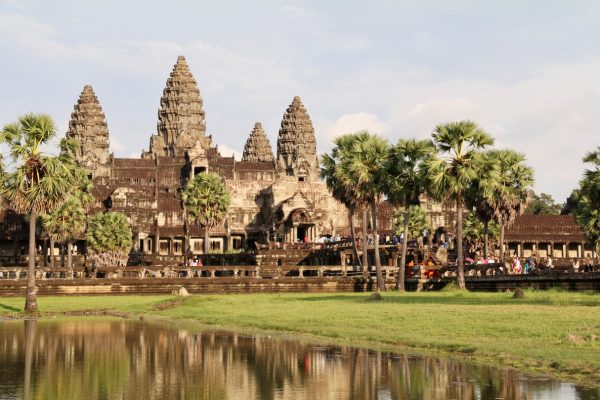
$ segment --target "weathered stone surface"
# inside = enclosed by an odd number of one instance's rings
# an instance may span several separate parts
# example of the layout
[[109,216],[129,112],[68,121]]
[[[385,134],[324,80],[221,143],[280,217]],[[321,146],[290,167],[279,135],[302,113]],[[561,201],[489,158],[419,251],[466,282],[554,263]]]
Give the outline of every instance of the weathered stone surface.
[[316,142],[313,125],[307,112],[299,96],[295,96],[292,102],[285,112],[282,120],[277,143],[277,161],[280,172],[288,175],[318,178],[317,170],[318,166],[316,150]]
[[157,135],[151,139],[151,151],[159,156],[168,156],[177,154],[176,148],[183,148],[188,149],[194,146],[199,139],[204,136],[206,131],[205,122],[205,114],[203,108],[203,103],[198,86],[183,56],[179,56],[167,82],[161,98],[158,114]]
[[260,122],[256,122],[254,127],[245,145],[243,154],[242,161],[259,162],[273,162],[274,158],[271,146],[263,128]]
[[109,163],[109,134],[105,117],[101,106],[91,85],[86,85],[80,95],[70,119],[69,126],[66,136],[79,142],[79,145],[76,151],[76,157],[79,163],[90,171],[95,171],[100,167]]

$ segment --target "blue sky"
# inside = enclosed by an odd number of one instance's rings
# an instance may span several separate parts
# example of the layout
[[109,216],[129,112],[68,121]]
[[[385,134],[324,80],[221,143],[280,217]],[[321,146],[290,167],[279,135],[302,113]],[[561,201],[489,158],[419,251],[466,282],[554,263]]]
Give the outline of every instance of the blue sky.
[[495,136],[497,147],[510,147],[525,153],[536,172],[536,191],[550,193],[562,203],[582,175],[584,154],[600,145],[597,117],[600,111],[600,3],[593,1],[362,1],[300,2],[270,1],[255,2],[141,1],[34,1],[0,0],[0,121],[2,125],[29,111],[51,113],[64,135],[72,108],[85,84],[92,84],[107,116],[112,150],[120,157],[138,156],[156,130],[157,112],[163,87],[179,54],[185,55],[203,96],[208,131],[223,153],[240,153],[255,121],[261,121],[274,148],[282,115],[295,95],[300,95],[315,125],[319,152],[330,150],[332,137],[347,132],[366,128],[395,142],[401,137],[428,137],[436,124],[470,117]]

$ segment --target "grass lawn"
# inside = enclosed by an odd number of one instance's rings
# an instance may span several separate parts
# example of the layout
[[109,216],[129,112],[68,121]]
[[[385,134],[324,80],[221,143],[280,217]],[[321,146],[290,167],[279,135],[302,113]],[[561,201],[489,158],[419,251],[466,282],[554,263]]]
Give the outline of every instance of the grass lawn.
[[[449,355],[502,366],[511,366],[530,372],[538,372],[588,383],[600,383],[600,294],[551,291],[526,291],[525,299],[513,299],[509,293],[476,293],[449,291],[450,292],[404,293],[391,292],[383,294],[383,302],[370,302],[368,293],[306,294],[254,294],[202,295],[180,298],[169,296],[91,296],[39,297],[39,306],[41,314],[89,310],[110,310],[132,314],[198,322],[206,326],[252,332],[261,331],[289,333],[341,344],[350,344],[395,351]],[[24,302],[23,298],[2,298],[0,302],[0,315],[7,317],[20,315]]]

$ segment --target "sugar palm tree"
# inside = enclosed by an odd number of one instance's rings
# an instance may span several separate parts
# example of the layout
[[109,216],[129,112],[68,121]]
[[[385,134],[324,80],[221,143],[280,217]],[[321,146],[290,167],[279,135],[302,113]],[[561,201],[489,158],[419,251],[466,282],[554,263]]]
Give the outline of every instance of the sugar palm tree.
[[60,141],[61,153],[57,156],[52,156],[42,152],[42,147],[50,142],[55,136],[56,130],[54,122],[48,115],[40,114],[28,114],[20,117],[16,122],[5,125],[0,135],[0,142],[7,145],[13,166],[4,173],[0,190],[0,197],[6,202],[9,207],[17,212],[29,214],[29,220],[28,273],[26,294],[25,311],[31,313],[37,311],[37,305],[35,279],[35,230],[37,216],[49,213],[64,203],[72,190],[76,181],[74,172],[76,164],[71,156],[75,144],[71,141],[64,139]]
[[522,154],[510,149],[505,149],[501,150],[490,150],[485,156],[497,163],[497,175],[490,193],[484,196],[485,201],[493,212],[493,218],[500,226],[500,253],[501,259],[505,257],[504,250],[504,229],[511,224],[517,216],[524,211],[527,198],[533,183],[533,170],[525,162],[525,156]]
[[385,192],[389,201],[396,205],[403,205],[404,209],[403,216],[403,238],[400,263],[396,288],[401,291],[405,291],[404,282],[404,274],[405,270],[409,229],[409,212],[410,206],[419,204],[419,196],[426,191],[425,163],[436,150],[431,140],[400,139],[396,145],[391,148],[386,169],[387,181],[385,187]]
[[321,167],[320,172],[321,178],[325,179],[326,183],[334,198],[346,206],[348,210],[348,216],[351,233],[352,246],[353,252],[353,264],[362,267],[358,251],[356,240],[356,235],[354,223],[354,215],[359,203],[352,189],[343,185],[339,175],[345,173],[340,167],[341,162],[340,155],[340,148],[347,146],[351,143],[351,135],[344,135],[335,139],[334,143],[336,147],[332,150],[331,154],[325,154],[321,155],[320,162]]
[[589,241],[595,246],[598,262],[600,262],[600,145],[596,150],[588,153],[583,159],[584,163],[588,164],[589,168],[585,170],[583,179],[580,182],[579,189],[576,189],[570,197],[570,202],[574,204],[573,211],[579,224],[581,225]]
[[378,290],[385,290],[385,283],[383,279],[379,250],[379,246],[377,222],[377,206],[383,194],[383,187],[386,181],[385,175],[386,171],[385,167],[389,152],[389,144],[383,137],[372,135],[366,131],[359,131],[352,136],[350,145],[341,149],[341,160],[340,168],[345,172],[340,177],[342,184],[353,189],[357,199],[362,203],[370,205],[372,221],[372,229],[374,240],[374,251]]
[[475,216],[483,223],[483,234],[484,238],[483,253],[484,258],[488,258],[489,228],[490,224],[494,219],[494,210],[490,201],[495,191],[496,186],[499,182],[499,164],[496,154],[493,150],[483,153],[482,163],[477,176],[473,183],[467,190],[465,194],[465,203],[470,210],[474,210]]
[[187,183],[182,193],[183,203],[187,214],[197,223],[204,228],[204,254],[208,254],[210,250],[209,238],[210,238],[209,230],[222,222],[225,218],[231,201],[229,193],[223,181],[219,175],[215,173],[200,173]]
[[463,223],[463,209],[465,193],[476,179],[481,169],[483,157],[480,151],[493,144],[493,138],[474,122],[467,120],[437,125],[432,135],[438,153],[428,160],[426,166],[428,172],[429,190],[437,199],[443,199],[449,196],[455,200],[456,204],[457,226],[457,283],[460,289],[465,289],[462,227]]

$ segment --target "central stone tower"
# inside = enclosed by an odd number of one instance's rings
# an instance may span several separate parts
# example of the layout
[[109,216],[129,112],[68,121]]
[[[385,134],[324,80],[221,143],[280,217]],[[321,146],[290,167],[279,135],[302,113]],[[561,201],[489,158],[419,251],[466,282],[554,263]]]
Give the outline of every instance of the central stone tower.
[[199,145],[205,149],[210,146],[210,140],[206,138],[205,113],[203,109],[203,103],[198,86],[183,56],[179,56],[177,61],[166,83],[160,103],[160,108],[158,112],[157,134],[151,137],[149,153],[144,154],[144,158],[162,156],[182,156]]
[[277,164],[280,175],[295,176],[299,181],[312,180],[318,179],[318,166],[316,150],[316,142],[313,125],[307,112],[299,96],[295,96],[292,102],[285,112],[282,120],[277,143]]

